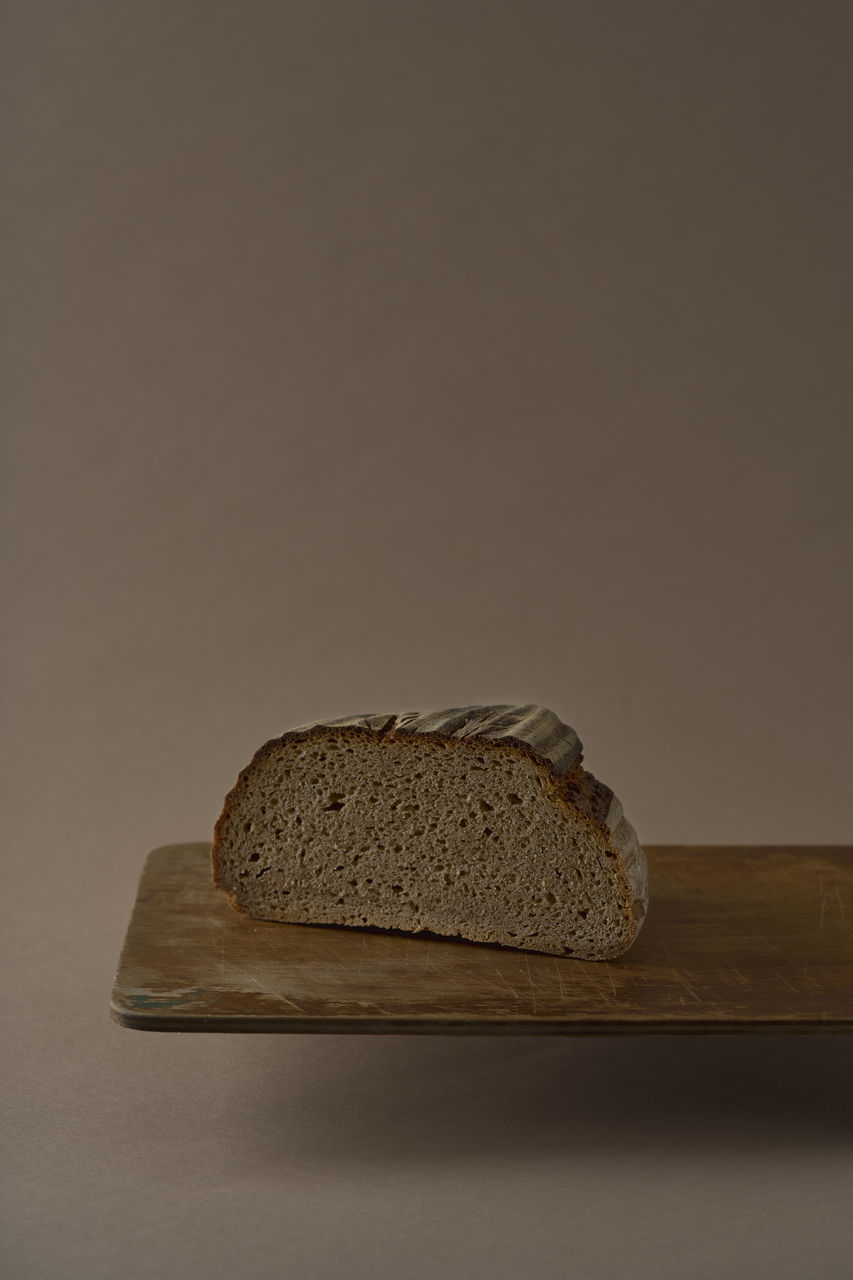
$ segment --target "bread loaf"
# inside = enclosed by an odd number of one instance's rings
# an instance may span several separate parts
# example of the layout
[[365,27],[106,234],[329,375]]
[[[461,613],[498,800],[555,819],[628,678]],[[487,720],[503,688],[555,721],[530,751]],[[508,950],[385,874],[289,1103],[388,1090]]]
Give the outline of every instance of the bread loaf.
[[421,931],[590,960],[610,959],[625,952],[637,936],[648,905],[647,872],[643,851],[613,792],[581,767],[582,749],[577,734],[543,706],[489,705],[439,711],[359,715],[301,725],[262,745],[230,791],[215,827],[212,855],[213,881],[242,913],[263,920]]

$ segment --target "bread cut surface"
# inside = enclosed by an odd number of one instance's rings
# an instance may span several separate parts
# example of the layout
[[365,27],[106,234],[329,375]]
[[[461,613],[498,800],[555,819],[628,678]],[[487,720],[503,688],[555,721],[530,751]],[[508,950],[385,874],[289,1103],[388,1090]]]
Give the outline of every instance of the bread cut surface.
[[237,909],[257,919],[425,932],[591,960],[611,959],[627,951],[639,931],[648,903],[647,870],[643,851],[614,794],[581,767],[582,746],[575,732],[546,707],[502,704],[396,715],[360,715],[302,725],[264,744],[241,773],[216,824],[212,852],[213,879]]

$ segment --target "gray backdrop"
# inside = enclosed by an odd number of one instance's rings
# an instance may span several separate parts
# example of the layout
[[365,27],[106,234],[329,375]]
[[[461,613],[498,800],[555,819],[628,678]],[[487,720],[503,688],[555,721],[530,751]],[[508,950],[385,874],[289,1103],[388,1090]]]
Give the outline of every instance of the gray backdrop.
[[4,964],[11,1151],[3,1172],[10,1277],[287,1276],[844,1276],[850,1255],[851,1053],[846,1041],[570,1041],[144,1036],[109,1023],[108,991],[143,858],[155,844],[208,838],[225,793],[258,744],[291,725],[322,716],[499,701],[544,702],[579,730],[590,769],[614,786],[645,843],[850,841],[851,603],[851,12],[847,4],[217,3],[10,2],[2,42],[4,403]]

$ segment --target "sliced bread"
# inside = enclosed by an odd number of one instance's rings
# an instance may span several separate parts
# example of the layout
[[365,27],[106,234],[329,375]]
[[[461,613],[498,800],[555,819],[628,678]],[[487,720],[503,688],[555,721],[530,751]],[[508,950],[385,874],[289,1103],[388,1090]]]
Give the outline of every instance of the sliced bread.
[[264,744],[239,776],[216,823],[212,851],[213,880],[239,910],[256,919],[424,932],[590,960],[612,959],[628,950],[642,925],[648,902],[646,861],[636,835],[613,792],[581,767],[582,749],[577,734],[543,706],[502,704],[400,714],[366,714],[304,724]]

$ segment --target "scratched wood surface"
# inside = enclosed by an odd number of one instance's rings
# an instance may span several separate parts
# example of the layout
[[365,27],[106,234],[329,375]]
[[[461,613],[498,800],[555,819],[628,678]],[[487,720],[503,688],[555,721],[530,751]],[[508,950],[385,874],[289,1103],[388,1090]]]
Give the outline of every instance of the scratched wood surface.
[[647,847],[652,904],[635,946],[617,961],[602,963],[534,954],[459,941],[360,930],[252,921],[236,912],[211,882],[208,844],[179,844],[154,850],[146,861],[112,992],[111,1015],[122,1026],[160,1031],[510,1033],[850,1032],[853,1028],[853,847]]

